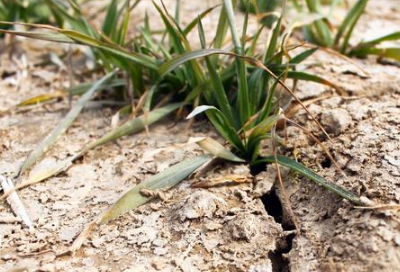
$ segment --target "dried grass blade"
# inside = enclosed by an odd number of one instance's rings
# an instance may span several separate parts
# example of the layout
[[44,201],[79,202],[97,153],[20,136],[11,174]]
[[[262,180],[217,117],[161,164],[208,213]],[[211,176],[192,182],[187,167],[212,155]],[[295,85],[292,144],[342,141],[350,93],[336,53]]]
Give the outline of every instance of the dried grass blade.
[[85,104],[91,99],[93,95],[103,83],[110,79],[116,73],[114,72],[108,74],[98,81],[80,98],[76,104],[68,113],[58,124],[42,142],[36,147],[23,164],[20,170],[19,175],[23,174],[27,169],[31,166],[55,143],[59,136],[63,134],[77,117],[82,110]]
[[[28,226],[29,230],[33,230],[34,229],[33,224],[21,200],[17,193],[18,192],[13,191],[7,199],[10,205],[13,212],[24,222],[26,226]],[[1,185],[4,191],[9,191],[14,189],[14,185],[12,181],[0,175],[0,177]]]
[[218,142],[213,139],[209,137],[201,137],[199,138],[192,138],[189,142],[194,142],[198,145],[203,149],[213,155],[219,158],[234,162],[244,162],[246,161],[238,157]]

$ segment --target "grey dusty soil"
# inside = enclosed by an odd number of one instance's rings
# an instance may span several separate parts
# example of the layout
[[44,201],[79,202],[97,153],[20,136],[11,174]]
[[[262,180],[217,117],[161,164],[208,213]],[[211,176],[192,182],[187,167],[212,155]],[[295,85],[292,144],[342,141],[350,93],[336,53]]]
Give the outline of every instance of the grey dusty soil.
[[[272,165],[253,177],[245,165],[217,164],[201,175],[186,180],[171,190],[154,193],[158,196],[149,203],[96,229],[77,254],[55,257],[68,248],[84,226],[117,200],[125,190],[173,164],[203,152],[194,145],[183,145],[190,137],[209,136],[219,138],[206,121],[199,121],[187,130],[185,121],[175,124],[172,120],[164,120],[150,128],[149,134],[144,132],[129,136],[91,151],[65,172],[42,183],[23,189],[19,193],[36,228],[31,232],[14,216],[6,202],[0,204],[0,271],[277,271],[398,271],[400,266],[400,216],[397,210],[363,210],[283,168],[284,187],[300,231],[296,234],[282,197],[282,191],[276,184],[276,168]],[[317,143],[293,126],[287,127],[288,142],[281,152],[295,158],[332,182],[339,184],[358,195],[367,197],[379,204],[400,204],[400,68],[395,64],[379,64],[376,58],[355,61],[356,65],[325,52],[320,51],[304,65],[342,87],[346,94],[341,96],[330,89],[313,83],[300,83],[297,93],[302,100],[324,98],[308,107],[333,138],[328,141],[302,109],[293,119],[316,135],[329,150],[347,178],[342,175]],[[68,73],[64,68],[53,65],[33,66],[50,50],[61,52],[62,48],[51,44],[25,40],[15,42],[11,59],[9,49],[2,53],[0,61],[0,112],[8,109],[18,102],[36,95],[49,93],[69,85]],[[0,118],[0,175],[11,177],[15,174],[28,154],[68,110],[68,101],[64,99],[57,102],[4,113]],[[67,132],[32,171],[44,168],[76,152],[86,143],[100,136],[110,129],[110,120],[116,109],[97,100],[90,103]],[[377,0],[371,2],[359,25],[356,40],[395,30],[400,24],[398,1],[385,1],[385,7]],[[231,175],[239,176],[242,181],[209,188],[194,188],[197,182],[208,183]],[[194,14],[219,1],[208,1],[192,6],[184,2],[184,14]],[[368,78],[359,66],[370,74]],[[174,1],[166,1],[170,8]],[[76,77],[87,82],[91,79]]]

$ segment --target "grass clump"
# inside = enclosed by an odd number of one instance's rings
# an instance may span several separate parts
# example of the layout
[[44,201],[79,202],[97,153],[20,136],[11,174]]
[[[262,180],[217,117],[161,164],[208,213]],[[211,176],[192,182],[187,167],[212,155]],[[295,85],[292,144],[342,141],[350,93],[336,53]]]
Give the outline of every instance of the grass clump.
[[[276,145],[282,141],[276,133],[276,126],[279,121],[287,119],[283,114],[278,93],[285,91],[294,99],[301,103],[284,81],[291,78],[295,87],[296,80],[309,80],[333,86],[330,82],[316,75],[312,75],[296,70],[296,66],[312,54],[317,48],[312,48],[292,57],[290,54],[297,46],[287,44],[288,37],[283,34],[282,27],[283,13],[277,20],[271,32],[269,41],[260,53],[256,49],[262,28],[249,41],[247,33],[249,4],[240,35],[236,29],[235,6],[236,1],[223,0],[218,26],[212,43],[207,42],[201,20],[215,8],[208,9],[195,18],[185,27],[181,26],[179,18],[179,0],[174,17],[170,14],[164,6],[154,5],[163,22],[165,29],[161,34],[161,39],[156,39],[147,15],[139,36],[131,38],[127,37],[130,13],[138,2],[112,0],[107,8],[105,20],[101,30],[95,29],[85,18],[76,1],[70,0],[67,12],[56,0],[45,0],[60,27],[29,25],[41,31],[2,31],[6,33],[59,42],[86,45],[92,49],[97,64],[105,75],[98,81],[83,88],[80,99],[67,116],[33,152],[22,168],[21,173],[33,165],[67,128],[77,116],[86,102],[100,89],[112,86],[113,81],[123,80],[128,94],[127,107],[134,117],[121,124],[99,139],[89,144],[76,154],[59,163],[56,167],[37,174],[21,184],[18,188],[35,183],[63,171],[76,159],[92,148],[131,133],[139,131],[179,108],[187,107],[193,110],[189,118],[204,112],[215,128],[230,145],[229,150],[212,139],[201,139],[198,144],[210,153],[181,163],[133,188],[99,218],[95,223],[103,223],[116,217],[121,214],[146,202],[148,198],[141,196],[140,189],[149,185],[151,189],[169,188],[188,176],[215,156],[235,162],[247,163],[251,166],[272,163],[283,165],[309,178],[318,184],[355,203],[362,203],[358,197],[342,188],[328,182],[298,162],[278,154]],[[188,35],[197,26],[201,48],[195,51],[189,40]],[[264,140],[271,140],[272,152],[267,156],[261,156]],[[231,44],[223,46],[230,31]],[[64,24],[68,24],[71,28],[63,28]]]
[[349,56],[364,57],[368,55],[379,55],[377,56],[400,60],[400,48],[396,47],[379,47],[383,42],[396,40],[400,40],[400,32],[396,32],[368,41],[361,41],[359,44],[351,46],[350,42],[353,32],[360,18],[364,12],[369,0],[359,0],[350,8],[345,17],[336,30],[332,27],[332,16],[333,12],[340,1],[336,0],[330,1],[329,14],[324,16],[323,7],[323,1],[319,0],[306,0],[302,6],[297,0],[292,0],[293,5],[296,9],[298,13],[303,13],[306,9],[308,12],[310,17],[314,15],[315,19],[311,23],[303,27],[305,39],[310,42],[315,44],[334,49],[341,53]]
[[[166,72],[185,62],[204,57],[205,66],[208,72],[207,76],[212,86],[213,97],[209,98],[205,93],[206,102],[210,105],[202,105],[194,109],[188,119],[204,112],[220,134],[231,146],[234,153],[229,159],[233,161],[247,161],[252,167],[264,163],[277,162],[310,178],[316,182],[350,200],[355,202],[359,199],[350,193],[324,182],[319,183],[323,179],[314,174],[307,168],[288,158],[277,155],[275,147],[271,156],[264,157],[260,155],[263,140],[271,140],[274,146],[276,142],[282,142],[276,133],[276,126],[277,122],[286,118],[282,112],[276,93],[278,86],[282,87],[297,99],[292,91],[285,85],[284,81],[294,70],[295,64],[311,55],[314,49],[309,50],[285,61],[287,49],[282,42],[280,34],[282,17],[278,20],[264,54],[260,60],[252,57],[246,56],[245,52],[249,51],[244,40],[246,29],[246,18],[244,24],[241,40],[236,32],[236,25],[233,8],[231,1],[225,0],[223,9],[227,12],[228,24],[231,31],[235,48],[235,53],[219,50],[206,49],[206,40],[200,19],[198,24],[201,43],[204,49],[186,54],[164,64],[159,70]],[[232,56],[234,60],[234,81],[228,85],[224,84],[216,69],[212,64],[210,58],[212,54]],[[271,69],[278,73],[277,77]],[[206,148],[209,152],[212,148]],[[229,92],[234,89],[234,93]]]

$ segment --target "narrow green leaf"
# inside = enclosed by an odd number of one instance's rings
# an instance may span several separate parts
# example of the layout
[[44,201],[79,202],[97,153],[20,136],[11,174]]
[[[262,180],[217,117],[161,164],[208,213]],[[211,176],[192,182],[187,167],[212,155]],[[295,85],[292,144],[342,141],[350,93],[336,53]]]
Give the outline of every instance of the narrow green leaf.
[[[134,52],[129,52],[124,49],[115,46],[110,44],[105,43],[92,37],[80,32],[72,30],[62,29],[51,27],[52,30],[60,33],[36,32],[21,32],[5,30],[0,29],[0,33],[7,33],[15,35],[44,40],[56,42],[69,43],[73,43],[82,44],[102,49],[116,55],[145,66],[151,69],[156,70],[157,66],[154,60],[147,55],[141,54]],[[28,24],[32,26],[39,28],[43,28],[43,26],[35,24]]]
[[[206,96],[206,98],[210,97],[214,94],[221,112],[226,116],[232,126],[237,126],[237,123],[234,117],[233,111],[231,106],[229,102],[221,79],[218,73],[212,63],[210,57],[206,56],[205,59],[207,68],[209,72],[212,87],[214,92]],[[200,19],[199,20],[198,26],[199,30],[199,34],[201,43],[204,50],[206,46],[206,43],[204,31]],[[208,103],[213,103],[208,98]]]
[[117,33],[117,43],[121,46],[123,46],[125,43],[126,36],[128,32],[129,25],[130,19],[131,7],[129,6],[130,2],[131,1],[127,0],[125,4],[126,5],[125,10],[124,17]]
[[306,73],[308,72],[296,71],[289,71],[287,74],[288,78],[300,80],[309,81],[325,85],[329,86],[337,90],[341,91],[341,88],[335,84],[328,80],[314,74]]
[[264,63],[266,62],[273,57],[277,49],[278,44],[279,40],[280,28],[281,30],[282,15],[281,15],[278,20],[274,29],[273,30],[271,38],[268,44],[267,50],[264,56]]
[[250,1],[248,1],[246,5],[245,14],[245,16],[242,29],[241,45],[244,52],[244,50],[246,46],[246,39],[248,24],[249,13],[250,7]]
[[267,134],[272,128],[282,117],[281,115],[277,114],[278,115],[273,115],[268,117],[263,120],[258,124],[254,127],[248,139],[248,142],[255,142],[255,138],[256,139],[261,136]]
[[247,147],[249,155],[252,159],[252,161],[258,156],[258,152],[259,146],[261,142],[269,133],[270,136],[270,132],[273,127],[282,117],[281,115],[277,114],[275,114],[264,119],[258,124],[254,127],[247,141],[248,145]]
[[[237,106],[239,110],[239,118],[241,127],[245,123],[253,113],[252,108],[250,104],[251,97],[249,93],[247,82],[247,75],[246,68],[244,60],[238,58],[235,60],[236,64],[237,75],[238,87],[238,93]],[[237,33],[235,16],[234,9],[232,4],[232,0],[223,0],[224,5],[234,45],[236,54],[244,57],[244,49],[242,46]]]
[[256,49],[258,41],[259,41],[260,34],[261,34],[264,28],[264,25],[262,25],[257,32],[251,39],[251,44],[248,50],[247,51],[247,55],[250,56],[254,56],[255,54]]
[[236,22],[234,12],[234,8],[232,2],[232,0],[223,0],[224,5],[228,23],[231,30],[231,33],[233,41],[235,48],[235,52],[240,55],[244,54],[243,53],[243,52],[240,40],[237,33],[236,26]]
[[[325,179],[318,175],[308,168],[301,164],[284,156],[277,155],[277,162],[281,165],[285,166],[312,180],[317,184],[338,195],[356,204],[361,205],[363,204],[359,197],[358,197],[349,191],[338,185],[327,181]],[[256,163],[275,163],[276,161],[273,155],[262,159]]]
[[183,64],[188,61],[199,58],[212,55],[215,54],[223,54],[227,52],[227,51],[219,49],[201,49],[203,50],[198,50],[185,53],[168,61],[164,63],[158,68],[158,72],[161,78],[167,74],[175,69],[182,64]]
[[[155,7],[159,13],[165,25],[171,41],[174,48],[176,52],[180,54],[192,51],[190,44],[187,39],[183,31],[177,23],[173,19],[168,13],[168,12],[164,5],[164,13],[160,7],[153,2]],[[195,86],[204,80],[204,75],[202,71],[201,66],[197,62],[193,60],[186,64],[184,71],[186,79],[189,81],[190,85]]]
[[54,42],[67,43],[74,43],[74,40],[65,35],[57,33],[40,32],[28,31],[16,31],[0,29],[0,33],[6,34],[7,33],[13,35],[42,40]]
[[302,62],[309,57],[315,52],[318,50],[318,47],[316,47],[311,49],[310,49],[303,52],[297,55],[290,60],[290,63],[293,64],[298,64]]
[[154,190],[171,188],[186,178],[197,169],[211,159],[211,156],[204,155],[183,161],[148,179],[135,186],[127,192],[111,207],[102,215],[99,223],[102,224],[114,219],[123,214],[144,204],[150,200],[151,198],[144,196],[141,192],[142,189]]
[[[328,25],[325,21],[321,19],[314,22],[311,26],[315,28],[316,34],[313,35],[318,42],[320,44],[328,47],[332,45],[332,41],[331,32]],[[306,0],[306,3],[308,8],[310,12],[314,13],[321,14],[322,12],[320,1],[310,0]],[[313,34],[313,31],[310,32]]]
[[103,136],[99,139],[91,143],[84,148],[83,151],[84,152],[98,146],[117,139],[130,134],[135,133],[139,131],[144,129],[146,125],[152,124],[156,122],[170,113],[175,110],[182,106],[182,103],[173,103],[160,108],[158,108],[149,112],[145,115],[130,120],[110,131]]
[[[184,35],[188,35],[196,26],[198,22],[198,18],[197,18],[195,19],[194,19],[185,27],[183,31]],[[200,14],[197,16],[201,19],[203,19],[205,17],[212,11],[216,8],[220,6],[221,5],[216,5],[214,6],[209,8],[204,11]]]
[[[226,10],[225,6],[222,6],[219,16],[217,28],[216,33],[213,44],[214,49],[218,49],[222,48],[228,29],[229,25],[228,24]],[[211,58],[214,68],[215,66],[218,70],[220,64],[218,61],[218,56],[214,56]]]
[[177,23],[179,26],[180,22],[180,16],[181,4],[181,0],[176,0],[175,14],[174,19]]
[[[64,90],[65,92],[70,93],[72,94],[70,95],[81,95],[87,92],[96,82],[91,82],[87,83],[82,83],[75,86],[71,88]],[[98,90],[102,90],[112,88],[118,87],[127,85],[126,84],[126,80],[122,79],[114,78],[104,83],[100,86],[99,86]]]
[[369,55],[376,55],[380,57],[382,57],[394,59],[400,61],[400,47],[379,48],[375,47],[362,47],[364,48],[355,49],[351,51],[350,51],[349,55],[359,57],[365,57]]
[[275,79],[273,84],[269,90],[268,93],[265,103],[261,111],[260,115],[258,119],[258,122],[260,122],[270,115],[273,111],[273,99],[275,95],[275,92],[279,82],[285,74],[286,75],[287,75],[287,71],[284,71]]
[[188,115],[187,119],[193,118],[195,116],[203,112],[206,112],[207,116],[210,120],[219,133],[228,141],[229,141],[231,145],[240,151],[244,153],[244,147],[239,136],[234,128],[227,119],[216,107],[212,106],[203,105],[197,107]]
[[338,31],[335,37],[334,44],[334,45],[338,46],[341,39],[343,35],[345,35],[344,40],[341,46],[340,52],[344,53],[347,47],[353,30],[355,26],[362,14],[368,1],[369,0],[359,0],[352,8],[347,14]]
[[399,32],[395,32],[375,39],[363,42],[358,46],[355,48],[362,47],[368,47],[380,44],[380,43],[388,41],[393,41],[400,40],[400,30]]
[[109,37],[111,37],[111,33],[114,32],[118,22],[118,0],[112,0],[108,7],[105,19],[104,20],[102,28],[103,33]]

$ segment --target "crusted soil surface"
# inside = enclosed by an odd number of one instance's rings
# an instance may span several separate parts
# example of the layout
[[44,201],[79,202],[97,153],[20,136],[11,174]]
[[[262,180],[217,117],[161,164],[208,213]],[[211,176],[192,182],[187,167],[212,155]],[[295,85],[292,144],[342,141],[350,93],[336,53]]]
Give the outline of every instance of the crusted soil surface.
[[[0,203],[0,271],[260,271],[397,271],[400,266],[400,215],[396,209],[361,209],[301,177],[282,169],[285,188],[295,217],[291,219],[281,189],[276,184],[276,169],[272,164],[254,176],[245,165],[217,164],[208,170],[188,179],[169,191],[152,192],[157,196],[151,202],[96,229],[75,255],[57,256],[69,247],[83,227],[117,200],[125,190],[173,164],[203,152],[194,145],[184,145],[190,137],[210,136],[218,140],[217,135],[206,121],[198,121],[188,129],[186,123],[166,119],[151,127],[149,131],[129,136],[90,151],[65,172],[42,183],[23,189],[19,193],[35,226],[31,232],[14,216],[6,202]],[[339,95],[331,89],[312,83],[299,83],[297,95],[303,100],[321,99],[307,106],[331,136],[331,141],[326,138],[303,110],[299,110],[293,119],[313,133],[328,149],[342,171],[337,168],[317,143],[303,132],[292,126],[287,127],[288,143],[281,151],[316,171],[330,181],[341,185],[358,195],[367,197],[378,204],[400,204],[400,68],[394,63],[379,63],[375,57],[351,62],[321,51],[304,65],[342,87],[345,94]],[[5,111],[19,102],[38,94],[50,93],[60,88],[69,86],[68,71],[63,67],[53,65],[35,66],[49,50],[62,50],[59,46],[48,43],[25,41],[16,41],[10,58],[10,49],[2,51],[0,71],[0,112]],[[68,111],[67,98],[57,102],[3,113],[0,117],[0,175],[13,177],[31,150]],[[31,171],[42,169],[78,151],[88,142],[102,135],[110,129],[112,116],[117,108],[102,98],[89,103],[70,129]],[[380,29],[395,30],[399,23],[397,1],[390,1],[383,7],[379,1],[371,1],[359,27],[359,32],[374,36]],[[208,188],[196,188],[198,184],[207,184],[233,175],[240,177],[241,182],[232,182]],[[197,13],[199,8],[183,5],[188,14]],[[217,2],[206,0],[200,10]],[[298,223],[299,233],[294,230],[293,219]],[[87,82],[91,79],[76,77]],[[166,1],[169,8],[173,1]]]

